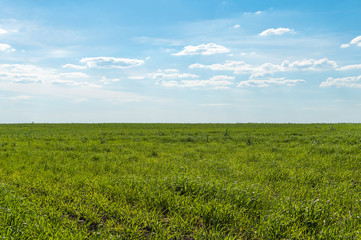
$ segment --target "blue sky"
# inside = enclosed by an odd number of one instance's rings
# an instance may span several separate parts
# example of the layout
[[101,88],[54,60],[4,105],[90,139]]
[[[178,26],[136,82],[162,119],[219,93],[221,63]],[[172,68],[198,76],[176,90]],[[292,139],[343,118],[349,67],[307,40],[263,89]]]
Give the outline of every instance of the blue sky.
[[361,122],[361,1],[289,1],[255,0],[251,1],[221,0],[155,0],[151,1],[139,0],[70,1],[34,0],[0,0],[0,122],[7,123],[38,122],[269,122]]

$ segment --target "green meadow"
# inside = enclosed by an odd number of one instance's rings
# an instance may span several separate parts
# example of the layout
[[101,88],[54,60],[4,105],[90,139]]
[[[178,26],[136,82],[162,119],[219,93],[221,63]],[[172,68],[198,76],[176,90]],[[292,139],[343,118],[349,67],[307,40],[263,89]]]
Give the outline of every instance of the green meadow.
[[361,125],[357,124],[10,124],[0,126],[0,239],[253,239],[361,239]]

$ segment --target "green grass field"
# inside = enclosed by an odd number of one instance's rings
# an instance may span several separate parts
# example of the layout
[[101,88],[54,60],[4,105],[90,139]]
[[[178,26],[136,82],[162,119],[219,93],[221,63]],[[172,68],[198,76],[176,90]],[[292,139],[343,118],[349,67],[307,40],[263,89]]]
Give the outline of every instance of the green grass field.
[[0,125],[0,238],[7,239],[357,239],[361,238],[361,125],[355,124],[43,124],[20,124],[16,125]]

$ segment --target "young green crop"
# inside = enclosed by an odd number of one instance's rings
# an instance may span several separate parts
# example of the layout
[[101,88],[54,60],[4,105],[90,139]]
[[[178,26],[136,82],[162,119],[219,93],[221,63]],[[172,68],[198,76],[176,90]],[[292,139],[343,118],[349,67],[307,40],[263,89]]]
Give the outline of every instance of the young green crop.
[[358,239],[361,226],[361,125],[355,124],[21,124],[17,125],[0,125],[0,237],[7,239]]

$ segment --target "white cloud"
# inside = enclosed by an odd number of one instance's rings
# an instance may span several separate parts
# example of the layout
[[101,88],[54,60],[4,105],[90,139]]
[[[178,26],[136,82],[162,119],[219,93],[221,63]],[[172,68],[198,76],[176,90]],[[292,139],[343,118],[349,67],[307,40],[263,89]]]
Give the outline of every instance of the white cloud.
[[237,24],[232,27],[236,29],[240,28],[240,26],[241,25]]
[[136,59],[123,58],[105,57],[93,57],[91,58],[83,58],[79,61],[82,63],[85,63],[88,68],[115,68],[124,69],[128,68],[137,67],[144,64],[144,60]]
[[139,43],[143,43],[155,45],[166,46],[180,46],[184,45],[184,42],[178,39],[172,39],[160,38],[142,37],[137,37],[133,38],[133,40]]
[[141,80],[145,78],[144,76],[129,76],[128,79],[139,80]]
[[350,41],[350,44],[357,45],[357,46],[361,46],[361,36],[359,36],[355,38]]
[[98,88],[101,88],[101,86],[96,84],[90,83],[89,82],[77,81],[65,79],[56,79],[50,82],[55,85],[71,86],[82,87]]
[[8,33],[8,31],[4,29],[0,28],[0,35]]
[[343,44],[342,43],[341,48],[347,48],[351,46],[351,45],[355,45],[359,47],[361,47],[361,36],[358,36],[353,39],[347,44]]
[[217,75],[207,80],[183,80],[177,81],[173,80],[169,81],[161,80],[157,80],[156,84],[161,86],[168,87],[176,87],[186,88],[207,87],[211,87],[215,89],[225,89],[230,87],[228,86],[233,85],[234,76]]
[[75,101],[80,103],[83,102],[87,102],[90,100],[86,98],[78,98],[80,99],[76,99]]
[[33,65],[23,64],[1,64],[0,67],[0,80],[8,82],[17,83],[42,83],[55,78],[53,77],[57,74],[55,70],[50,70],[37,67]]
[[17,101],[20,100],[28,100],[32,98],[31,96],[27,95],[18,95],[20,96],[16,96],[7,98],[7,100]]
[[210,69],[216,71],[232,71],[237,74],[247,73],[251,71],[252,71],[252,66],[242,61],[226,61],[226,63],[224,64],[219,64],[205,65],[197,63],[195,64],[190,65],[189,68],[193,69],[195,68],[199,68]]
[[271,28],[269,29],[268,29],[260,33],[259,36],[263,36],[278,35],[282,35],[286,33],[294,33],[296,32],[292,29],[286,28],[281,28],[273,29],[275,28]]
[[[72,85],[81,84],[85,84],[84,82],[82,83],[81,80],[89,77],[88,75],[80,72],[75,72],[61,73],[54,69],[47,69],[35,66],[36,65],[22,64],[0,64],[0,81],[5,82],[11,83],[26,84],[42,84],[53,83],[57,84],[61,83],[64,84],[68,83]],[[74,81],[71,79],[77,79],[81,81]]]
[[188,73],[180,73],[179,70],[175,69],[166,69],[162,70],[160,69],[155,72],[147,74],[142,76],[143,75],[128,76],[128,79],[136,79],[134,80],[149,78],[159,80],[174,80],[183,79],[198,78],[199,76],[194,74]]
[[219,64],[205,65],[197,63],[189,66],[190,69],[197,68],[210,69],[214,71],[232,71],[236,74],[250,74],[254,77],[258,77],[279,72],[304,71],[322,71],[329,70],[337,68],[337,63],[326,58],[317,60],[311,59],[306,59],[298,61],[290,62],[286,60],[279,65],[270,63],[265,63],[261,65],[257,66],[253,66],[242,61],[227,61],[223,64]]
[[118,78],[114,78],[110,79],[104,76],[101,78],[101,82],[103,82],[103,84],[107,84],[106,85],[111,83],[118,82],[121,80]]
[[256,52],[241,52],[240,54],[241,56],[245,56],[250,55],[248,56],[253,56],[257,54]]
[[326,59],[328,58],[325,58],[317,60],[311,59],[303,59],[305,60],[291,62],[285,61],[282,63],[282,67],[287,70],[294,70],[296,71],[301,70],[316,71],[329,70],[337,68],[337,63],[334,61]]
[[62,66],[63,68],[78,69],[78,70],[87,69],[87,66],[76,65],[72,64],[66,64]]
[[13,49],[11,45],[7,44],[0,43],[0,52],[12,52],[16,50],[14,48]]
[[53,49],[49,51],[48,50],[47,55],[48,57],[57,58],[65,58],[71,56],[72,53],[73,55],[73,52],[69,50],[63,49]]
[[214,43],[209,43],[207,44],[203,44],[195,46],[191,45],[187,46],[184,47],[184,50],[181,51],[172,55],[178,56],[193,55],[211,55],[221,53],[227,53],[231,51],[227,48],[221,45],[218,45]]
[[268,87],[272,85],[280,85],[293,86],[299,83],[305,82],[305,80],[299,79],[295,79],[277,78],[270,78],[266,79],[250,79],[246,81],[241,81],[238,85],[238,87]]
[[12,92],[17,95],[22,96],[35,96],[58,97],[68,99],[99,99],[119,103],[141,101],[144,97],[134,93],[106,90],[99,84],[91,83],[95,81],[85,81],[92,77],[82,73],[75,72],[73,73],[62,73],[55,69],[38,67],[39,66],[24,64],[0,64],[0,88],[4,91]]
[[259,15],[265,12],[263,11],[259,11],[261,10],[254,12],[244,12],[243,15]]
[[90,76],[86,74],[81,72],[70,72],[68,73],[61,73],[57,75],[61,78],[63,77],[66,78],[72,78],[70,79],[79,78],[86,78]]
[[354,65],[347,65],[339,68],[336,70],[342,70],[340,71],[346,70],[361,69],[361,64],[356,64]]
[[150,73],[149,76],[154,79],[173,79],[171,80],[178,79],[191,78],[195,78],[199,77],[198,75],[187,73],[178,73],[180,72],[176,69],[167,69],[163,70],[158,70],[158,71],[154,73]]
[[361,75],[357,76],[352,76],[340,78],[334,78],[330,77],[325,81],[320,84],[320,87],[329,87],[333,86],[340,87],[359,88],[361,88]]

